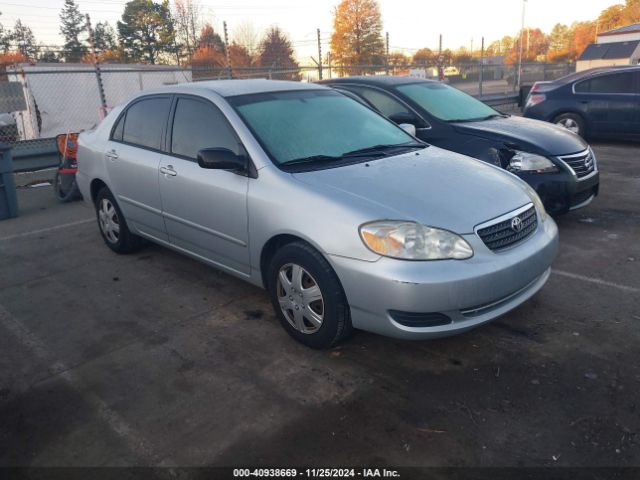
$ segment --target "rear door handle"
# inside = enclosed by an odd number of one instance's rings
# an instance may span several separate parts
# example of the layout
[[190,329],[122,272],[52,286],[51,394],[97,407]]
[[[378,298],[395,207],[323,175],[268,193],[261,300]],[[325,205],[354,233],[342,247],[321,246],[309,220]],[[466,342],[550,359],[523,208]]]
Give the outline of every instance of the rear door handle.
[[104,155],[111,160],[115,160],[119,158],[119,157],[115,150],[110,150]]
[[172,165],[168,165],[167,167],[160,167],[159,172],[165,175],[172,176],[177,176],[177,172],[174,170]]

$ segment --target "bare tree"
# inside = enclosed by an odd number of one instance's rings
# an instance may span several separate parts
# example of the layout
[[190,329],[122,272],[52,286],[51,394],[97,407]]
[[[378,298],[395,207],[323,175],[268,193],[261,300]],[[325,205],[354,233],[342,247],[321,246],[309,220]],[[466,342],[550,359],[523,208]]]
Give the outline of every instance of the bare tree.
[[194,51],[198,46],[198,41],[199,35],[202,25],[202,9],[200,4],[195,0],[175,0],[173,16],[175,24],[177,47],[184,51],[187,57],[191,59]]
[[234,28],[232,37],[234,42],[245,48],[248,53],[252,58],[256,58],[260,41],[260,35],[258,30],[252,22],[245,20]]

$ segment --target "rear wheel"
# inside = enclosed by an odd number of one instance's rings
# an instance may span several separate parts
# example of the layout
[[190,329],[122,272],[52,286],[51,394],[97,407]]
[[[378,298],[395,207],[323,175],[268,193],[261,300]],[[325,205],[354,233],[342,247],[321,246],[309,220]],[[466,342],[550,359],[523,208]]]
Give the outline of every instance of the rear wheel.
[[348,336],[352,330],[348,304],[340,282],[332,268],[320,253],[304,242],[295,242],[286,245],[276,252],[270,263],[268,273],[268,288],[274,309],[284,328],[293,338],[310,347],[319,349],[333,346]]
[[54,194],[58,200],[64,203],[80,198],[80,194],[76,182],[75,174],[61,173],[58,169],[55,174],[53,182]]
[[565,113],[560,115],[559,115],[554,119],[553,123],[563,127],[572,132],[576,134],[584,137],[585,132],[584,129],[584,121],[579,115],[571,113]]
[[142,246],[142,238],[131,233],[128,228],[126,221],[113,195],[108,188],[104,187],[97,194],[95,203],[97,218],[101,234],[108,247],[116,253],[125,254],[134,252]]

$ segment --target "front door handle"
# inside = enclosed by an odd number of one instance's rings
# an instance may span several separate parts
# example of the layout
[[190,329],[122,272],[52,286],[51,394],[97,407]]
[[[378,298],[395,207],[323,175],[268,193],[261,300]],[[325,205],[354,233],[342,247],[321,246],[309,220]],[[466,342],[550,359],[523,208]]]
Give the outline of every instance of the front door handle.
[[168,165],[167,167],[160,167],[159,172],[165,175],[172,176],[176,176],[177,174],[178,173],[174,170],[172,165]]
[[119,157],[115,150],[112,149],[105,154],[106,157],[111,160],[115,160],[119,158]]

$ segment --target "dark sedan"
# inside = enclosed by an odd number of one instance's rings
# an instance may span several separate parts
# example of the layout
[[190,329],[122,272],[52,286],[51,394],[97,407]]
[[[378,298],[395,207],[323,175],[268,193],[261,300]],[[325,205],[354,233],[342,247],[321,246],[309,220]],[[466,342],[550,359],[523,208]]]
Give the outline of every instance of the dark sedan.
[[528,183],[536,190],[550,213],[557,214],[588,205],[598,193],[599,177],[595,156],[586,142],[581,138],[563,128],[543,122],[503,114],[461,91],[439,82],[409,77],[385,76],[365,76],[333,79],[323,82],[358,99],[399,124],[412,124],[416,129],[416,136],[433,145],[470,156],[499,166],[517,175]]
[[632,66],[597,68],[575,73],[551,82],[537,82],[532,88],[528,96],[524,111],[524,117],[542,120],[558,124],[584,137],[633,138],[640,138],[640,67]]

